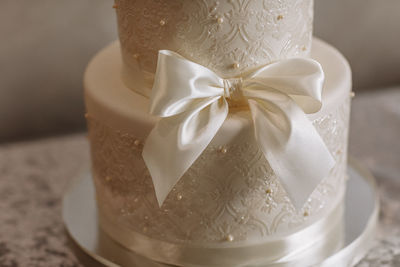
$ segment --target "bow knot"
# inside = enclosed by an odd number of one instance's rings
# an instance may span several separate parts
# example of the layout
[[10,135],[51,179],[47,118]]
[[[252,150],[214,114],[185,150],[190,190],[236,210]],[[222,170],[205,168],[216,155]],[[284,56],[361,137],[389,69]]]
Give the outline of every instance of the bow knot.
[[158,202],[160,206],[178,181],[207,147],[227,118],[230,107],[245,104],[249,106],[254,126],[255,139],[269,164],[295,206],[299,209],[323,178],[327,175],[335,163],[324,142],[306,115],[306,113],[314,113],[320,110],[324,74],[319,63],[311,59],[297,58],[278,61],[262,67],[252,73],[244,75],[238,78],[224,79],[205,67],[190,61],[172,51],[162,50],[159,54],[151,101],[151,113],[161,118],[147,138],[143,151],[143,157],[152,178]]
[[226,79],[223,80],[224,88],[224,97],[233,101],[237,101],[243,98],[243,96],[242,91],[241,93],[243,80],[240,76],[240,78],[236,78]]

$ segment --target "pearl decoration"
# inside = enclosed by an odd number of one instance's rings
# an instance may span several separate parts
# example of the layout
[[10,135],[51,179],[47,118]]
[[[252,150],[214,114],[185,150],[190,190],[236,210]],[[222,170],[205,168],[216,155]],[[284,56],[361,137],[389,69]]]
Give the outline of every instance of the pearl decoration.
[[218,24],[222,24],[224,22],[224,18],[222,17],[218,17],[217,20]]
[[182,200],[183,196],[182,194],[178,194],[176,198],[178,199],[176,200]]
[[240,68],[240,64],[238,62],[234,62],[236,63],[233,63],[233,68],[235,69],[239,69]]
[[350,93],[350,97],[353,98],[355,97],[355,92],[353,91]]
[[268,194],[270,194],[274,191],[270,188],[268,188],[268,190],[267,188],[265,192]]
[[140,140],[137,139],[134,141],[134,144],[137,148],[140,144]]
[[222,146],[221,145],[218,149],[218,153],[219,152],[223,154],[226,154],[227,152],[227,148],[226,148]]
[[164,20],[160,20],[159,24],[161,25],[159,26],[165,26],[166,25],[166,21]]
[[139,54],[135,53],[133,56],[134,59],[138,59],[139,58]]
[[234,241],[234,236],[230,234],[228,235],[227,235],[226,239],[229,243],[230,242]]

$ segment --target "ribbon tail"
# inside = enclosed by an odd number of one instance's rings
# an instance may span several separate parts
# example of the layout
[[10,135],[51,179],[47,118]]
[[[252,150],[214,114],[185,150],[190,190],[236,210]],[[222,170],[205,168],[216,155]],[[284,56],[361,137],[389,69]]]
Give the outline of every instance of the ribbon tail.
[[146,141],[142,154],[143,158],[152,178],[156,196],[159,206],[162,206],[169,193],[179,180],[206,148],[222,125],[226,118],[228,113],[228,105],[223,97],[217,96],[197,104],[193,109],[174,116],[161,119],[152,130]]
[[256,140],[275,174],[278,178],[286,191],[293,204],[297,209],[301,209],[311,194],[317,186],[329,173],[335,162],[324,142],[315,128],[302,110],[293,99],[284,94],[277,94],[272,101],[265,99],[254,98],[248,100],[254,123]]

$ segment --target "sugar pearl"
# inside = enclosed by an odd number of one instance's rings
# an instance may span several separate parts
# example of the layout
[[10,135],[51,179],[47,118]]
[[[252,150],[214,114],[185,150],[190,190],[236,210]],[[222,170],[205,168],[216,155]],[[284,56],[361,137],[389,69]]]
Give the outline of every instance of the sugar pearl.
[[159,24],[161,25],[159,26],[165,26],[166,25],[166,21],[164,20],[160,20]]
[[219,152],[223,154],[226,154],[227,152],[227,148],[226,148],[222,146],[221,145],[218,149],[218,153]]
[[240,68],[240,64],[237,62],[236,61],[233,65],[234,70],[235,69],[239,69]]
[[230,242],[234,241],[234,239],[233,235],[229,234],[226,238],[227,241]]
[[180,194],[178,194],[176,198],[178,199],[176,200],[182,200],[183,196]]
[[224,21],[225,20],[221,17],[218,17],[217,20],[218,24],[222,24]]
[[140,144],[140,140],[136,139],[134,142],[135,147],[136,146],[139,146]]

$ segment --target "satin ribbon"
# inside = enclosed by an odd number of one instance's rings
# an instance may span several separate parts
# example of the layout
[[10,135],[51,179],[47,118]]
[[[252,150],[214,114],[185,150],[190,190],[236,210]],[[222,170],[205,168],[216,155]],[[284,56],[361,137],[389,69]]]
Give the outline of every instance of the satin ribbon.
[[249,106],[253,118],[255,137],[264,155],[275,174],[280,180],[295,207],[300,208],[323,178],[326,177],[335,162],[322,139],[305,114],[318,112],[322,106],[321,99],[324,75],[321,65],[313,59],[296,58],[279,61],[262,67],[256,71],[231,79],[224,79],[205,67],[190,61],[171,51],[163,50],[159,52],[157,68],[152,92],[150,109],[152,114],[161,118],[149,135],[144,146],[143,157],[151,175],[157,199],[160,206],[178,181],[210,143],[228,116],[230,103]]

